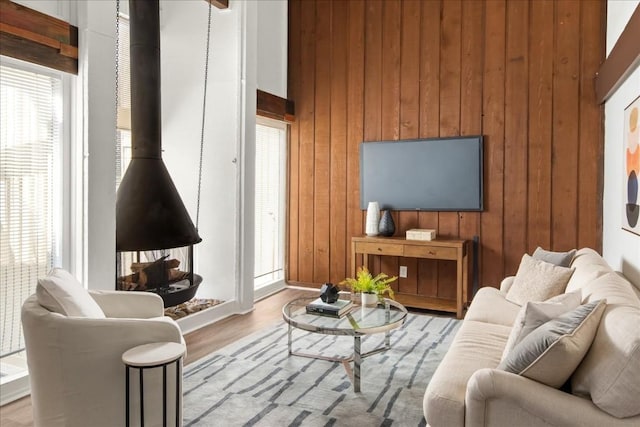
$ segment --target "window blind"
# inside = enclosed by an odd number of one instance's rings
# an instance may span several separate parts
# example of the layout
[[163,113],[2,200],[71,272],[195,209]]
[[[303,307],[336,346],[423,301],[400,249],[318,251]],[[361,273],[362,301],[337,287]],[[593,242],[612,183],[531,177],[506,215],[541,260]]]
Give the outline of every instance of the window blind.
[[56,262],[59,255],[59,241],[61,230],[61,174],[62,82],[60,77],[42,74],[11,66],[0,65],[0,280],[2,303],[0,333],[1,337],[0,358],[24,349],[20,318],[21,305],[28,296],[35,292],[38,277],[45,276]]
[[257,124],[256,129],[256,176],[255,199],[255,286],[257,287],[283,278],[284,254],[284,207],[285,185],[285,162],[284,153],[286,133],[283,129]]
[[116,189],[119,184],[123,175],[127,168],[131,158],[131,106],[130,83],[130,28],[128,19],[121,14],[119,23],[118,44],[118,90],[116,144]]

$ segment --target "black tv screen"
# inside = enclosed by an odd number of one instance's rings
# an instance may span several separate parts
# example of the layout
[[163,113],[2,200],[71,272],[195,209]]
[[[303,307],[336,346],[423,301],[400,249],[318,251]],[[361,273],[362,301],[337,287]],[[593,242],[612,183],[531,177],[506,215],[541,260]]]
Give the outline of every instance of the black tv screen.
[[483,139],[481,135],[464,137],[438,138],[392,141],[364,142],[360,144],[360,209],[366,209],[369,201],[377,201],[382,209],[440,211],[483,211]]

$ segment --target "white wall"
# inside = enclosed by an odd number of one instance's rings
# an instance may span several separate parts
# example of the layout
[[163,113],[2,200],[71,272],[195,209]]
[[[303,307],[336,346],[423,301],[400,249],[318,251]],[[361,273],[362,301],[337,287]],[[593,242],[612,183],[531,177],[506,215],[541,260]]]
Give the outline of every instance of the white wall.
[[287,95],[288,27],[288,2],[284,0],[259,0],[257,4],[257,87],[262,90],[286,99]]
[[[626,199],[626,184],[623,179],[623,126],[624,110],[640,93],[640,68],[637,68],[605,104],[605,136],[603,214],[603,256],[613,268],[623,272],[640,289],[640,237],[622,229],[622,217]],[[607,4],[607,54],[611,51],[633,12],[640,2],[639,0],[609,0]]]
[[[204,147],[202,188],[199,231],[203,241],[195,247],[196,256],[194,268],[204,279],[198,291],[198,297],[231,300],[235,298],[236,286],[238,235],[237,231],[238,205],[238,173],[240,110],[240,13],[237,9],[224,11],[212,7],[212,20]],[[161,1],[162,118],[163,126],[163,158],[194,223],[196,218],[198,171],[203,100],[208,4],[201,0]]]

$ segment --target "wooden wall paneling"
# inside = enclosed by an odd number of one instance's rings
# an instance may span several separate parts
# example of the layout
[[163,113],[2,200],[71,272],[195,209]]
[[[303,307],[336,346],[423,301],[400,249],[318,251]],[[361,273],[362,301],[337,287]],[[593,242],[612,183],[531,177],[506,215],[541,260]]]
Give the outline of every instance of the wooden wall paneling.
[[315,0],[305,0],[302,4],[301,17],[301,50],[300,85],[299,99],[294,101],[299,112],[297,116],[300,121],[299,144],[299,226],[298,261],[299,281],[309,283],[314,283],[314,177],[315,163],[314,159],[315,101]]
[[[456,136],[460,134],[461,52],[461,28],[462,6],[461,1],[451,0],[442,3],[440,71],[440,137]],[[455,299],[456,294],[456,267],[454,263],[443,261],[438,261],[438,297]],[[439,212],[438,217],[438,236],[457,238],[459,233],[458,212]]]
[[[440,47],[441,35],[440,30],[441,8],[441,1],[436,0],[427,2],[421,2],[420,47],[419,93],[420,97],[419,110],[419,137],[423,138],[440,136],[440,87],[439,83],[440,77]],[[418,274],[420,278],[418,282],[418,294],[426,296],[437,297],[438,268],[436,260],[420,259],[418,263]],[[417,216],[417,228],[425,228],[438,229],[438,212],[419,212]]]
[[503,240],[503,194],[504,172],[504,108],[505,24],[505,0],[488,0],[485,5],[485,38],[483,94],[483,125],[484,143],[484,210],[481,217],[482,276],[480,286],[498,286],[504,277]]
[[[401,28],[399,32],[401,45],[399,62],[400,68],[399,81],[400,85],[399,108],[399,139],[411,139],[419,137],[420,107],[419,101],[420,91],[419,81],[420,77],[420,38],[415,36],[420,33],[420,2],[415,0],[404,0],[401,5]],[[399,258],[393,274],[398,276],[400,264],[407,267],[407,277],[398,279],[397,286],[400,291],[406,293],[417,294],[419,277],[418,260],[414,258]],[[417,222],[418,216],[417,212],[399,212],[398,216],[409,216],[409,221],[404,221],[403,226],[412,220]],[[406,228],[399,231],[397,235],[402,235],[406,232]]]
[[[437,228],[440,236],[480,237],[480,285],[498,286],[506,274],[514,273],[523,251],[531,252],[538,245],[558,250],[585,245],[601,250],[602,159],[603,153],[602,113],[593,98],[593,76],[604,50],[605,1],[546,0],[523,2],[500,0],[465,1],[367,0],[321,3],[293,0],[290,4],[290,31],[289,98],[296,103],[296,123],[292,124],[290,140],[288,250],[287,278],[310,285],[340,279],[349,264],[350,238],[363,233],[365,214],[359,203],[359,142],[389,139],[481,134],[485,136],[484,169],[485,210],[481,213],[393,212],[399,237],[412,227]],[[398,283],[398,287],[424,296],[452,298],[453,273],[427,260],[409,266],[409,278]],[[412,261],[375,259],[370,264],[373,270],[396,274],[398,266]]]
[[[300,122],[299,118],[289,125],[287,159],[288,168],[287,185],[287,226],[286,239],[287,243],[286,274],[286,281],[299,281],[298,258],[300,241],[298,231],[299,221],[298,214],[300,193],[299,188],[299,142]],[[301,58],[301,7],[300,0],[294,0],[289,3],[288,14],[289,30],[288,57],[288,86],[287,95],[288,99],[299,99],[300,88]]]
[[[482,135],[482,95],[484,38],[477,35],[484,34],[484,2],[462,2],[461,67],[460,135]],[[472,242],[474,236],[480,236],[480,212],[459,212],[459,236]],[[472,243],[468,245],[469,255],[469,272],[468,289],[464,289],[463,301],[469,301],[473,285],[473,278],[472,274],[473,258]]]
[[383,24],[382,17],[382,11],[383,3],[376,1],[366,1],[365,29],[365,53],[364,57],[365,61],[364,98],[364,141],[376,141],[381,139],[382,109],[381,96],[382,78],[382,33],[381,29]]
[[347,270],[347,252],[350,252],[350,242],[346,242],[347,206],[347,80],[347,44],[343,41],[348,39],[348,4],[344,2],[333,2],[331,8],[331,41],[332,51],[331,55],[330,126],[330,185],[331,199],[329,212],[330,224],[330,271],[329,278],[332,284],[338,283],[350,274]]
[[531,254],[538,245],[547,249],[551,247],[551,202],[552,124],[553,76],[554,20],[554,0],[542,0],[530,3],[530,27],[540,29],[530,33],[529,37],[528,128],[528,183],[527,252]]
[[332,4],[331,0],[316,0],[316,49],[315,110],[314,177],[314,283],[324,283],[329,279],[330,249],[330,135],[331,118],[330,114],[332,65],[330,60],[332,51],[331,42],[331,16]]
[[558,0],[555,4],[555,21],[556,31],[554,65],[553,126],[552,181],[552,248],[556,250],[567,250],[577,245],[577,226],[578,160],[579,98],[580,12],[581,2],[577,0]]
[[[401,36],[402,28],[402,4],[400,0],[388,0],[383,3],[382,46],[382,68],[381,107],[382,113],[381,140],[398,140],[400,136],[400,89],[402,52],[404,48]],[[398,275],[399,266],[399,257],[380,257],[380,271],[390,276]],[[399,282],[394,285],[399,287]]]
[[503,239],[505,275],[515,275],[522,256],[526,251],[527,233],[527,172],[528,162],[527,158],[528,98],[528,49],[529,19],[528,14],[529,2],[508,2],[506,9],[507,25],[506,30],[505,109],[508,113],[505,117],[504,164],[504,175],[509,178],[504,180],[504,232]]
[[419,132],[419,137],[438,137],[440,129],[440,87],[439,83],[440,77],[440,46],[441,40],[440,25],[442,4],[440,0],[421,2],[420,49],[420,105],[419,113],[420,117]]
[[[347,199],[348,220],[346,236],[349,258],[351,237],[363,234],[363,212],[360,208],[359,179],[359,145],[364,139],[364,101],[365,49],[364,45],[365,33],[365,0],[353,0],[348,2],[349,7],[348,16],[348,26],[349,30],[348,39],[348,63],[347,76],[348,82],[347,89],[348,93],[347,100]],[[362,265],[362,256],[359,255],[355,265]],[[351,266],[351,261],[348,257],[347,266]],[[349,277],[352,272],[348,272]]]
[[[379,141],[382,137],[382,103],[383,59],[382,51],[383,45],[382,35],[383,21],[383,12],[384,2],[368,1],[366,5],[365,25],[365,71],[364,116],[364,141]],[[374,272],[380,272],[380,257],[369,257],[369,268]]]
[[581,6],[580,71],[579,154],[578,170],[579,174],[578,183],[581,190],[578,193],[578,229],[577,248],[588,247],[601,251],[602,247],[602,223],[601,219],[604,169],[603,107],[598,105],[594,81],[597,70],[604,59],[604,49],[605,31],[600,17],[606,16],[605,2],[583,2]]

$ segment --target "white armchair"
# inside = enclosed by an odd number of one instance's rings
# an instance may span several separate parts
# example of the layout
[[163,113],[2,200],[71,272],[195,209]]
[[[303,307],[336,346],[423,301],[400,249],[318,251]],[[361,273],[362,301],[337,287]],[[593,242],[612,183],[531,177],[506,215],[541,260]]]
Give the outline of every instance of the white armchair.
[[[121,358],[124,351],[139,345],[157,342],[169,342],[184,343],[180,329],[172,319],[164,316],[163,299],[152,293],[108,291],[87,292],[80,286],[85,295],[90,295],[91,303],[95,301],[104,314],[104,319],[99,315],[95,317],[69,316],[46,308],[41,304],[50,296],[42,286],[41,279],[38,286],[38,293],[29,297],[22,307],[22,319],[30,378],[35,426],[83,426],[116,426],[125,424],[125,369]],[[145,372],[144,396],[145,418],[147,425],[159,425],[162,415],[162,387],[161,372]],[[139,391],[132,386],[131,418],[133,426],[139,421]],[[168,392],[175,390],[175,382],[168,382]],[[175,419],[173,408],[168,407],[169,419]],[[134,377],[131,382],[137,387],[138,382]],[[168,378],[174,381],[175,375],[168,374]]]

